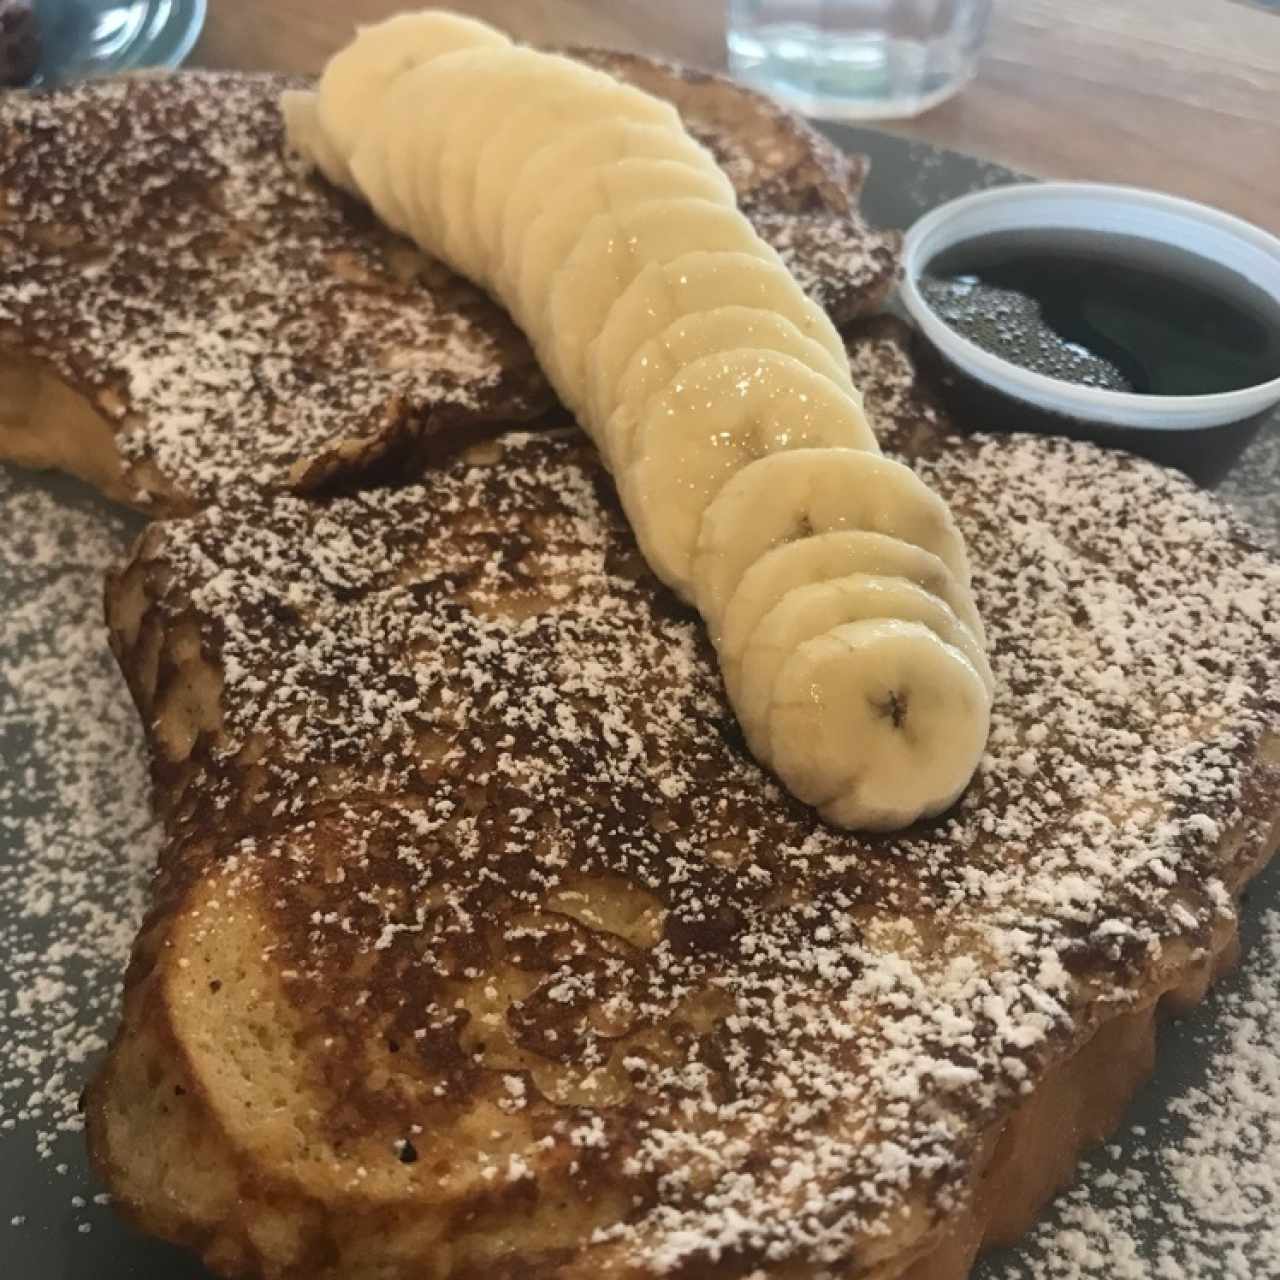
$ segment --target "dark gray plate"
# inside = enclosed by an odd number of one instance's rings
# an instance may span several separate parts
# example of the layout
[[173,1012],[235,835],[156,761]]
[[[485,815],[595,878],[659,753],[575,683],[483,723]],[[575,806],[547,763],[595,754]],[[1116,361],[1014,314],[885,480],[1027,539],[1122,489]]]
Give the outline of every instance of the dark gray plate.
[[[31,1124],[20,1121],[11,1132],[0,1130],[0,1276],[32,1280],[200,1280],[208,1274],[184,1254],[139,1236],[121,1224],[109,1208],[92,1202],[97,1188],[86,1164],[81,1137],[74,1133],[59,1136],[48,1159],[38,1158]],[[1215,1010],[1267,960],[1259,950],[1192,1018],[1165,1029],[1157,1074],[1132,1108],[1130,1123],[1111,1146],[1092,1158],[1084,1176],[1100,1184],[1112,1173],[1146,1165],[1157,1141],[1177,1141],[1178,1121],[1170,1121],[1170,1103],[1203,1081],[1222,1048],[1216,1036]],[[1011,180],[1017,175],[965,156],[912,144],[866,130],[832,128],[831,133],[845,146],[871,154],[874,165],[863,202],[870,219],[883,225],[903,226],[937,203],[972,190]],[[1223,494],[1256,521],[1280,508],[1280,459],[1274,429],[1264,433],[1223,484]],[[1061,1273],[1050,1265],[1056,1244],[1031,1244],[987,1258],[978,1271],[983,1280]],[[1153,1257],[1152,1241],[1197,1231],[1202,1249],[1212,1252],[1213,1238],[1185,1218],[1185,1207],[1171,1199],[1162,1212],[1160,1200],[1138,1235],[1139,1254]],[[19,482],[94,513],[106,526],[114,526],[123,548],[129,523],[72,481],[34,477]],[[0,1123],[23,1105],[4,1084],[14,1073],[3,1015],[14,996],[4,955],[0,955]],[[12,823],[24,819],[22,811],[5,812],[0,804],[0,877],[13,881],[29,855]],[[1253,887],[1242,930],[1246,948],[1256,940],[1261,907],[1280,902],[1279,865]],[[23,767],[28,745],[3,731],[5,632],[0,622],[0,751],[8,771]],[[78,993],[87,1008],[111,997],[119,978],[105,973]],[[0,563],[0,606],[10,607],[16,599],[16,566]],[[41,947],[40,930],[21,925],[0,931],[0,937],[25,936],[25,946]],[[120,849],[102,848],[101,858],[120,857]],[[1280,531],[1272,525],[1268,537],[1280,546]],[[26,1219],[18,1228],[7,1225],[14,1216]],[[1059,1208],[1049,1212],[1050,1235]]]

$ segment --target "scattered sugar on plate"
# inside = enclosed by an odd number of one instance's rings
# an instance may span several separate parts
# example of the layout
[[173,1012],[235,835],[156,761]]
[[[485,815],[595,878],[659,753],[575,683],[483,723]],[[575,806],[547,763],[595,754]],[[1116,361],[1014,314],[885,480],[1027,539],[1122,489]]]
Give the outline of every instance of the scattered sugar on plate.
[[[120,976],[143,911],[149,872],[158,848],[158,831],[149,813],[147,773],[141,727],[106,642],[101,606],[103,573],[127,548],[135,522],[81,496],[57,497],[52,486],[0,469],[0,598],[5,602],[0,641],[0,952],[0,1143],[31,1143],[45,1160],[59,1149],[59,1135],[82,1129],[78,1096],[113,1024]],[[74,496],[74,485],[56,487]]]
[[1259,1280],[1280,1275],[1280,1080],[1280,985],[1280,908],[1262,914],[1260,932],[1238,975],[1228,979],[1184,1025],[1165,1037],[1208,1041],[1212,1048],[1191,1052],[1205,1060],[1189,1085],[1177,1092],[1142,1135],[1134,1125],[1127,1134],[1140,1140],[1100,1147],[1082,1164],[1076,1184],[1056,1201],[1019,1250],[993,1258],[977,1272],[985,1280]]

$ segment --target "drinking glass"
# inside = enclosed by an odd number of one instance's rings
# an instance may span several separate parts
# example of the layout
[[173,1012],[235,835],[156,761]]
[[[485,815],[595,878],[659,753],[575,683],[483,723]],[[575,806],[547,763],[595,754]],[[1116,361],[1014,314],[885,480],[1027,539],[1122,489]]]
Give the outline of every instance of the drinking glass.
[[194,44],[204,20],[208,0],[36,0],[33,5],[39,27],[41,55],[35,83],[46,86],[146,67],[175,67],[183,61]]
[[727,47],[731,73],[805,114],[832,119],[859,120],[918,115],[950,97],[972,78],[989,23],[992,0],[729,0]]

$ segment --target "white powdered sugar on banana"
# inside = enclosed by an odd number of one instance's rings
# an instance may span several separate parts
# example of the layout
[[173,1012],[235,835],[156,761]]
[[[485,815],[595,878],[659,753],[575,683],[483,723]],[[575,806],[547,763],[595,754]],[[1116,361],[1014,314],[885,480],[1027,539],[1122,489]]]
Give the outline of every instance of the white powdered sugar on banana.
[[[645,199],[658,189],[677,197],[733,206],[735,194],[720,170],[688,163],[683,159],[648,159],[634,158],[583,168],[550,199],[528,228],[521,245],[509,305],[513,311],[527,315],[538,314],[550,294],[553,279],[592,219]],[[657,136],[673,140],[681,136],[665,130],[656,130]]]
[[428,10],[364,29],[328,64],[313,98],[293,93],[283,104],[292,145],[337,183],[356,189],[385,222],[501,299],[530,339],[548,378],[601,449],[646,560],[661,579],[700,611],[717,643],[728,690],[753,750],[795,794],[840,826],[893,829],[950,807],[968,783],[986,747],[992,692],[983,628],[972,602],[965,548],[945,505],[905,468],[881,458],[836,332],[736,205],[733,188],[711,156],[688,135],[672,105],[572,58],[531,50],[470,19]]

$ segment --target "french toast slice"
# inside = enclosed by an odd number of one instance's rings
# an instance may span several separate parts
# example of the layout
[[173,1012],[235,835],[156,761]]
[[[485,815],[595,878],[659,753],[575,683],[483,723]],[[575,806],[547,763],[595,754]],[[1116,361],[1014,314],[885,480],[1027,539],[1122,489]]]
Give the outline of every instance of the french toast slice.
[[1192,1004],[1234,952],[1234,898],[1280,836],[1280,572],[1213,500],[1170,472],[1093,446],[1035,437],[958,438],[918,388],[892,327],[876,322],[853,345],[869,406],[906,457],[951,504],[970,544],[1000,690],[985,767],[950,816],[891,836],[861,837],[823,827],[745,754],[697,621],[643,567],[597,458],[575,432],[511,435],[476,446],[410,486],[326,499],[270,494],[151,527],[106,592],[111,640],[147,724],[169,841],[127,980],[123,1024],[87,1102],[91,1149],[122,1210],[147,1229],[190,1246],[228,1277],[860,1276],[960,1280],[981,1245],[1011,1241],[1070,1171],[1081,1146],[1110,1130],[1153,1057],[1155,1010]]
[[309,485],[335,474],[358,472],[389,455],[412,455],[451,432],[534,417],[553,402],[523,336],[481,292],[385,233],[356,202],[305,177],[283,153],[278,94],[288,80],[273,76],[186,72],[91,82],[48,94],[13,94],[0,101],[0,186],[5,200],[0,275],[0,344],[5,366],[0,406],[0,457],[29,465],[62,467],[143,510],[167,514],[190,510],[241,485]]
[[[244,486],[309,490],[361,481],[371,473],[409,475],[464,442],[545,413],[555,400],[521,332],[485,294],[387,231],[359,203],[303,170],[285,154],[278,97],[291,80],[271,75],[188,72],[90,83],[44,95],[10,94],[0,100],[0,460],[72,471],[115,498],[156,514],[185,514]],[[814,130],[727,81],[687,79],[664,66],[660,77],[701,135],[725,158],[746,206],[810,291],[842,321],[880,305],[896,271],[898,237],[870,231],[857,216],[849,163]],[[811,233],[818,191],[823,201],[822,253]],[[768,164],[774,136],[789,140],[784,163]],[[660,65],[627,57],[631,75]],[[797,208],[786,193],[793,179],[805,196]]]

